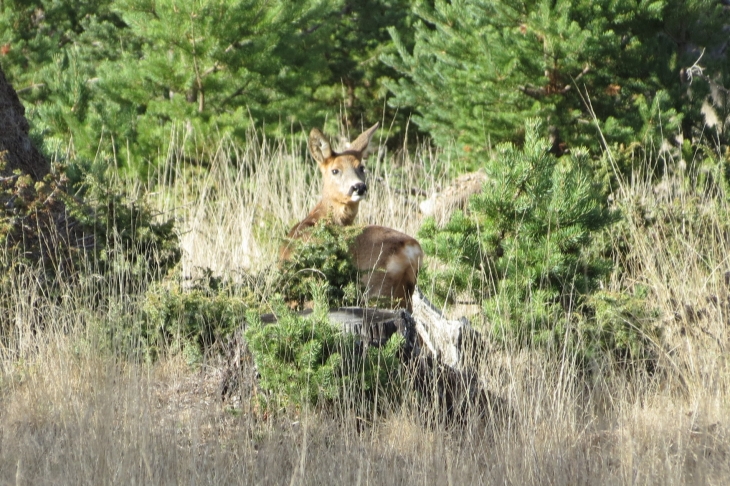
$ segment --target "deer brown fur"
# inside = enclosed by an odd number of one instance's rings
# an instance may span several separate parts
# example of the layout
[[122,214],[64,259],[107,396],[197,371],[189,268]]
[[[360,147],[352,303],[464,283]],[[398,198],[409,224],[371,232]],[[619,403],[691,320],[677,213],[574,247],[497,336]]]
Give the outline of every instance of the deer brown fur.
[[[377,123],[360,135],[343,152],[334,152],[327,138],[316,128],[311,131],[308,146],[311,154],[317,163],[323,178],[322,198],[306,218],[292,227],[288,234],[289,239],[306,237],[307,231],[323,219],[330,224],[345,226],[352,225],[358,212],[359,204],[368,191],[362,159],[371,139],[378,127]],[[382,226],[369,225],[356,237],[350,248],[356,267],[362,272],[361,283],[365,286],[367,298],[382,297],[391,299],[397,305],[410,308],[411,297],[415,289],[417,276],[423,256],[423,252],[417,240],[401,232]],[[286,245],[281,252],[281,259],[290,258],[290,248]]]

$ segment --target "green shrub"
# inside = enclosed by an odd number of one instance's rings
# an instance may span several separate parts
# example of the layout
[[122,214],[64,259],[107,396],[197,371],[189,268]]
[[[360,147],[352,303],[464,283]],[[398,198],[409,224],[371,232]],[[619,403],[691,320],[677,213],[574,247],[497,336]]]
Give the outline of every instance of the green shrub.
[[247,318],[248,326],[245,335],[260,375],[260,388],[268,392],[268,407],[316,405],[324,406],[341,405],[352,407],[362,413],[366,413],[385,401],[395,399],[400,388],[400,352],[405,341],[397,333],[381,348],[369,347],[365,348],[355,335],[344,333],[329,322],[326,307],[319,306],[311,316],[301,318],[280,302],[276,307],[277,323],[264,325],[256,313],[249,313]]
[[54,170],[41,181],[34,181],[30,175],[23,175],[17,172],[0,180],[0,247],[2,251],[0,258],[0,268],[4,275],[9,267],[20,264],[39,264],[51,275],[60,270],[64,272],[72,270],[84,257],[84,230],[69,213],[82,210],[83,204],[68,196],[66,189],[66,180]]
[[189,364],[199,364],[202,358],[218,343],[236,329],[242,326],[254,296],[241,287],[229,286],[222,288],[209,282],[184,291],[178,283],[169,281],[154,284],[147,290],[142,306],[142,318],[135,327],[126,330],[128,346],[136,344],[137,350],[151,359],[155,359],[162,353],[184,353]]
[[362,231],[362,227],[357,226],[345,227],[334,225],[328,225],[325,221],[321,221],[310,230],[305,238],[292,239],[285,242],[291,249],[291,257],[281,263],[278,286],[286,301],[297,302],[300,306],[314,298],[312,291],[322,281],[326,288],[325,293],[330,307],[358,304],[358,271],[354,264],[349,249],[353,241]]
[[442,228],[432,219],[426,220],[419,233],[420,240],[426,254],[436,258],[438,263],[426,269],[420,285],[428,290],[429,285],[440,299],[447,299],[465,293],[482,304],[485,319],[497,337],[522,343],[553,345],[562,343],[562,322],[573,312],[580,312],[587,303],[587,297],[597,290],[601,281],[611,270],[611,263],[593,248],[593,239],[617,222],[618,214],[609,210],[601,197],[601,192],[588,175],[589,160],[585,150],[574,150],[570,156],[558,158],[549,153],[550,141],[538,137],[539,123],[533,121],[526,124],[524,149],[509,144],[497,146],[493,158],[484,165],[489,177],[482,192],[470,198],[468,213],[456,212]]
[[[150,283],[166,275],[179,261],[181,254],[172,219],[159,221],[145,204],[127,200],[123,195],[112,193],[102,181],[89,176],[83,199],[72,192],[64,171],[57,167],[41,181],[35,182],[27,175],[14,174],[0,180],[0,307],[13,307],[12,296],[7,290],[13,288],[18,275],[33,274],[32,284],[52,303],[80,296],[90,296],[94,308],[110,314],[99,322],[106,332],[113,326],[111,343],[114,350],[121,331],[135,326],[136,301]],[[13,320],[0,324],[0,339],[14,334],[17,323]],[[42,317],[33,324],[34,331],[44,328],[48,323]],[[123,295],[120,301],[102,296]],[[124,349],[129,350],[128,339]]]
[[569,335],[571,339],[581,341],[572,343],[572,347],[584,351],[581,357],[599,360],[608,354],[618,365],[644,363],[647,369],[651,369],[660,348],[661,330],[659,326],[659,311],[648,304],[646,287],[638,287],[634,294],[622,294],[606,291],[599,291],[589,297],[584,305],[583,314],[578,314],[578,332]]
[[[557,158],[549,153],[549,141],[538,137],[539,123],[533,121],[526,124],[526,138],[524,148],[520,149],[512,144],[498,145],[493,158],[484,165],[489,177],[483,191],[470,199],[468,213],[456,212],[443,227],[439,228],[433,218],[427,219],[418,234],[426,253],[447,264],[444,271],[432,270],[431,274],[439,280],[437,289],[444,298],[442,284],[450,284],[456,292],[468,290],[478,295],[498,296],[505,291],[521,300],[531,293],[533,298],[545,299],[556,304],[578,291],[582,293],[590,292],[611,268],[609,262],[587,252],[594,234],[614,223],[618,215],[609,211],[600,198],[600,192],[583,168],[589,165],[586,151],[576,149],[570,157]],[[541,297],[535,296],[534,291],[547,293]]]

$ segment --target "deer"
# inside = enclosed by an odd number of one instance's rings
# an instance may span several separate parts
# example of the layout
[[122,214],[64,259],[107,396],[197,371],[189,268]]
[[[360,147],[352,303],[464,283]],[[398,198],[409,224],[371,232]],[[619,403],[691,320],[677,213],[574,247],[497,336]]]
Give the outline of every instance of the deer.
[[[378,122],[361,134],[341,152],[335,152],[326,136],[317,127],[311,130],[308,142],[308,148],[322,175],[323,182],[321,198],[305,219],[294,225],[288,233],[289,241],[307,237],[308,231],[323,219],[327,224],[346,226],[352,225],[358,213],[359,205],[368,192],[363,157],[379,124]],[[411,310],[412,296],[416,288],[416,281],[424,254],[417,240],[397,230],[377,225],[367,225],[353,241],[349,249],[355,265],[360,272],[366,298],[386,298],[397,306]],[[290,245],[284,245],[280,253],[281,260],[285,260],[291,257]]]

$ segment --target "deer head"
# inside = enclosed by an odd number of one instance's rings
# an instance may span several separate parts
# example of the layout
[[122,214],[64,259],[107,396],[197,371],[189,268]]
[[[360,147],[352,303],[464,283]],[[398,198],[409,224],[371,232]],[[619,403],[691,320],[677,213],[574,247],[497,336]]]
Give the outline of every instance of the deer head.
[[379,128],[377,123],[364,132],[348,145],[344,151],[337,153],[332,150],[330,142],[319,129],[313,129],[310,134],[309,145],[310,153],[316,161],[323,177],[322,202],[328,206],[334,208],[345,206],[356,206],[366,194],[368,189],[365,179],[364,167],[362,163],[363,155],[367,148],[375,131]]

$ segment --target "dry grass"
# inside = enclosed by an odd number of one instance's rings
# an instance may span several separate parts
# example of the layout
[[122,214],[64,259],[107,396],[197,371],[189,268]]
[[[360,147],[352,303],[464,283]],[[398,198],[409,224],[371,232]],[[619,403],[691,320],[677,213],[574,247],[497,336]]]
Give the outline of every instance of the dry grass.
[[[257,132],[251,132],[245,149],[225,142],[209,157],[210,167],[202,170],[190,167],[184,154],[171,147],[169,164],[161,169],[158,180],[171,181],[169,190],[154,192],[155,204],[169,214],[174,214],[182,223],[182,243],[185,253],[183,273],[190,276],[196,267],[210,268],[217,274],[232,271],[259,271],[275,262],[281,240],[291,226],[303,219],[320,197],[320,175],[315,162],[310,158],[305,159],[306,144],[302,143],[270,142],[259,138]],[[417,209],[418,200],[407,192],[414,186],[429,192],[448,168],[443,162],[437,164],[435,153],[424,147],[413,154],[403,151],[390,156],[382,146],[380,156],[376,150],[366,161],[369,180],[369,196],[360,206],[359,222],[369,224],[379,224],[415,234],[420,224],[420,214]]]
[[[608,284],[617,291],[639,284],[646,285],[662,317],[666,341],[657,374],[631,376],[609,369],[600,370],[588,381],[566,360],[551,359],[534,350],[485,355],[481,375],[488,388],[508,401],[514,413],[506,420],[473,421],[449,430],[439,425],[423,427],[415,404],[407,404],[358,433],[348,411],[336,416],[310,411],[267,417],[245,400],[234,410],[218,398],[219,368],[213,360],[198,370],[189,369],[180,357],[170,357],[152,365],[130,361],[100,346],[99,325],[135,318],[136,302],[111,282],[102,294],[80,294],[69,288],[62,299],[49,299],[35,284],[32,273],[17,275],[8,291],[13,305],[1,314],[13,324],[14,334],[0,343],[0,484],[180,484],[608,484],[725,484],[730,476],[730,372],[727,361],[727,305],[714,305],[712,299],[727,302],[728,243],[719,229],[727,224],[709,213],[706,225],[644,226],[633,220],[631,250],[621,263],[629,269],[623,280]],[[274,263],[279,236],[316,201],[318,180],[313,163],[302,165],[303,146],[269,148],[253,135],[245,150],[223,144],[206,171],[188,167],[174,150],[161,178],[170,186],[150,196],[160,209],[179,218],[186,253],[181,271],[187,276],[202,266],[225,275],[264,269]],[[441,175],[432,171],[438,156],[425,150],[398,160],[398,177],[382,163],[370,162],[370,171],[385,182],[373,182],[369,200],[362,204],[361,221],[388,225],[415,235],[419,224],[412,198],[396,191],[417,181],[427,190]],[[626,200],[639,199],[654,205],[661,197],[650,186],[636,183],[627,188]]]

